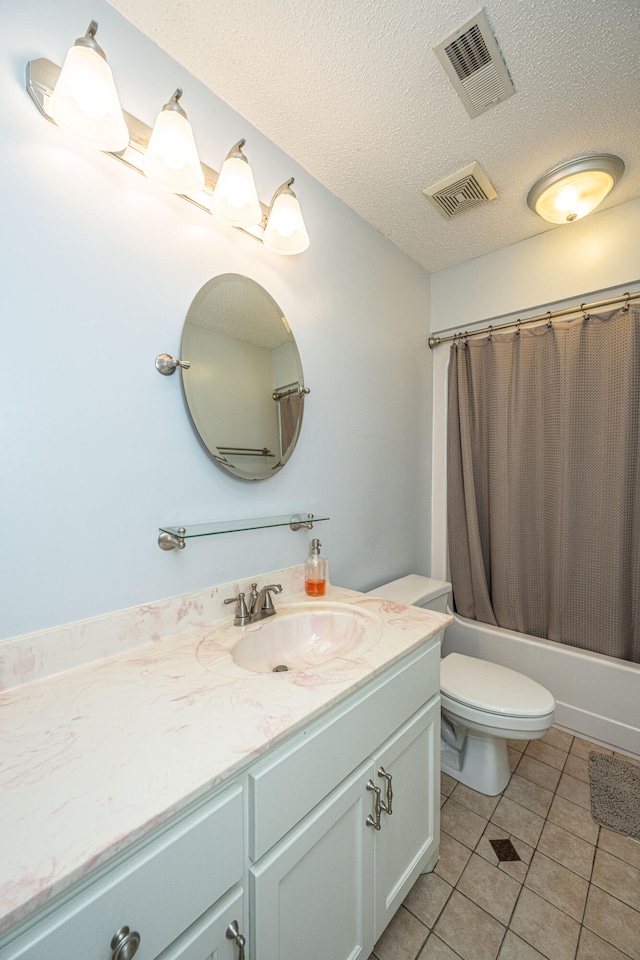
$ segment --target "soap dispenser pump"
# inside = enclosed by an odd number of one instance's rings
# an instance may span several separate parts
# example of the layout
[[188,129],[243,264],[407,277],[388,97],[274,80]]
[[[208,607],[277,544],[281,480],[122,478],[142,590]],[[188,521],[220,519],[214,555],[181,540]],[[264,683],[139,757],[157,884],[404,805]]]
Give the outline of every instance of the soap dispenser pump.
[[305,590],[308,595],[314,597],[320,597],[325,595],[328,579],[328,562],[324,557],[320,556],[320,548],[321,544],[318,539],[313,539],[311,545],[311,552],[305,564]]

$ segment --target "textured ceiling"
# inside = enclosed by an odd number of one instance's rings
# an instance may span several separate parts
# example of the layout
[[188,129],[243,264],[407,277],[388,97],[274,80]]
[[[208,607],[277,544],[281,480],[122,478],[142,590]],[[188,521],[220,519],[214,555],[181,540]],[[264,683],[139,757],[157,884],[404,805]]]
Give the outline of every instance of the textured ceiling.
[[[556,164],[592,151],[621,155],[627,167],[624,178],[600,209],[640,196],[640,126],[638,114],[640,75],[638,0],[487,0],[485,8],[517,93],[472,121],[431,49],[481,9],[479,0],[278,0],[109,0],[114,7],[348,205],[430,272],[483,254],[551,229],[526,207],[527,192],[536,179]],[[499,194],[497,199],[446,222],[422,195],[420,190],[474,160],[479,162]]]

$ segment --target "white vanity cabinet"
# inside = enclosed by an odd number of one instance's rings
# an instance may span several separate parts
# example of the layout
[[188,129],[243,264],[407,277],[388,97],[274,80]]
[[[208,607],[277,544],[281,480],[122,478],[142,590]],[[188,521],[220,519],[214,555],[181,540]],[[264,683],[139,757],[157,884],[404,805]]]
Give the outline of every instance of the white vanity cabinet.
[[161,955],[164,960],[206,960],[213,955],[219,960],[238,960],[237,946],[225,936],[226,926],[234,920],[243,926],[245,917],[243,889],[240,885],[244,872],[243,799],[241,786],[232,785],[133,853],[98,879],[84,886],[59,907],[0,950],[0,960],[129,960],[154,960]]
[[[439,831],[439,725],[438,666],[439,648],[437,644],[401,662],[338,709],[318,721],[293,741],[256,765],[250,773],[252,802],[250,852],[262,854],[262,846],[289,820],[296,824],[253,864],[249,872],[251,940],[254,960],[327,960],[365,960],[421,871],[431,868],[437,856]],[[315,805],[296,823],[299,811],[308,804],[307,785],[315,786]],[[340,781],[326,796],[319,792],[332,772]],[[368,746],[354,770],[353,757],[364,745]],[[394,731],[380,744],[380,730]],[[350,765],[349,776],[342,777],[344,764]]]

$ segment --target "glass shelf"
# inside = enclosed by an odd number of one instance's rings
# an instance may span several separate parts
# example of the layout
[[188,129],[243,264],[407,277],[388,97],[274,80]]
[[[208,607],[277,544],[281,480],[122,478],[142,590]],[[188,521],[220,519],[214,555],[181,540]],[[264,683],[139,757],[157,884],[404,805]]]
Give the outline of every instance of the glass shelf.
[[186,527],[165,526],[160,528],[159,545],[163,550],[170,550],[176,548],[183,549],[187,539],[199,537],[284,526],[290,526],[293,531],[303,528],[312,529],[314,523],[328,520],[329,517],[310,514],[297,513],[279,516],[231,521],[227,521],[190,525]]

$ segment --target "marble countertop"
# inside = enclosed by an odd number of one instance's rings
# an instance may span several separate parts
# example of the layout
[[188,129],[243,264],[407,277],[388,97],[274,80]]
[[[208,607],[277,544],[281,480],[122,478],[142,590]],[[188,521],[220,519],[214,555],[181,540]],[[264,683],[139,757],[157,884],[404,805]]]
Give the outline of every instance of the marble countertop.
[[[377,615],[384,625],[382,640],[363,651],[359,649],[328,665],[276,674],[254,674],[235,665],[228,648],[240,633],[230,616],[174,634],[0,693],[0,730],[2,745],[0,776],[0,933],[20,921],[162,822],[247,766],[250,762],[452,622],[450,617],[332,586],[324,599],[351,604]],[[293,602],[317,603],[300,593],[277,605],[282,612]]]

